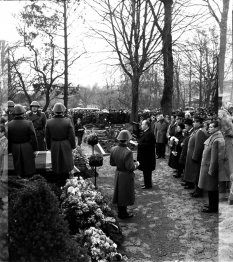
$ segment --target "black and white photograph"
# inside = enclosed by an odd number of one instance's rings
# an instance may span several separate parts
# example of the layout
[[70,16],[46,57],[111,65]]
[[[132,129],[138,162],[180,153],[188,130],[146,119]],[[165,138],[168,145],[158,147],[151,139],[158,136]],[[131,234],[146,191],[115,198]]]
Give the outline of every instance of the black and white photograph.
[[0,242],[0,262],[200,262],[233,262],[233,0],[0,0]]

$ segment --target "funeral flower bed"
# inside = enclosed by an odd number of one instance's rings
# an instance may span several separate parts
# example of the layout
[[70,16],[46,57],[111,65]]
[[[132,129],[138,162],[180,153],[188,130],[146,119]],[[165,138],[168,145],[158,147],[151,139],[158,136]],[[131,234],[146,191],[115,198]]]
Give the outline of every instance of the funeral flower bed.
[[100,192],[97,191],[91,181],[87,179],[85,180],[81,177],[79,178],[75,177],[68,180],[63,190],[61,197],[61,209],[64,215],[64,219],[68,221],[71,234],[77,237],[83,244],[83,246],[87,248],[89,254],[93,261],[124,261],[121,254],[117,253],[117,244],[121,243],[123,239],[122,233],[120,227],[111,210],[108,204]]

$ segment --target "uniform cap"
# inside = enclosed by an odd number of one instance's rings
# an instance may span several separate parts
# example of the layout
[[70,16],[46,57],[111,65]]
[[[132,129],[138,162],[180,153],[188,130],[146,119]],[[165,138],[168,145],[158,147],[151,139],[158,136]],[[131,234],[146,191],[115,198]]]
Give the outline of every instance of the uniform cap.
[[124,130],[120,131],[120,132],[117,137],[117,140],[130,140],[132,137],[131,133],[127,130]]
[[39,103],[36,101],[32,101],[30,105],[31,106],[29,107],[34,106],[40,107]]
[[65,112],[66,108],[62,103],[56,103],[54,106],[52,111],[55,113],[61,113]]
[[7,103],[8,107],[14,107],[15,105],[16,104],[12,101],[10,99]]
[[14,115],[20,115],[25,113],[26,111],[22,105],[18,104],[16,105],[15,106],[13,112]]

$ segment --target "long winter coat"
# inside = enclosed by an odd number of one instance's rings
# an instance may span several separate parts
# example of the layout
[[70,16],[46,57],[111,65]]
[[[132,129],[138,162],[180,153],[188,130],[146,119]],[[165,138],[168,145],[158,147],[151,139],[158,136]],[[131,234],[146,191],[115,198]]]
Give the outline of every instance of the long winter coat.
[[[182,148],[181,149],[181,144],[183,141],[184,137],[182,133],[183,132],[177,132],[175,135],[175,137],[179,140],[177,144],[173,141],[173,143],[171,147],[171,152],[169,157],[168,166],[169,166],[174,169],[178,169],[179,167],[179,160]],[[177,155],[175,155],[174,156],[173,151],[177,152]]]
[[201,129],[195,130],[190,137],[188,145],[188,149],[187,154],[185,166],[184,179],[185,181],[194,183],[198,183],[200,171],[200,167],[202,158],[202,154],[204,149],[204,143],[208,136],[207,132],[202,127]]
[[225,175],[220,177],[220,181],[230,181],[230,175],[233,174],[233,132],[232,130],[227,133],[224,134],[225,145],[226,153],[226,163],[225,161],[226,167],[226,171]]
[[138,141],[138,145],[137,160],[138,160],[140,164],[138,168],[139,170],[146,171],[150,171],[155,170],[156,161],[155,154],[155,138],[153,133],[152,133],[149,128],[147,131],[142,134]]
[[183,142],[181,144],[182,150],[181,148],[181,153],[179,159],[179,164],[185,166],[187,154],[188,149],[188,145],[190,137],[192,134],[194,130],[192,127],[190,130],[186,132]]
[[225,153],[225,142],[222,134],[221,131],[218,131],[213,134],[206,140],[204,144],[205,146],[203,153],[203,159],[202,157],[200,176],[198,186],[199,187],[205,190],[210,191],[217,191],[218,189],[218,184],[219,180],[224,173],[226,172],[225,167],[225,160],[226,162]]
[[117,168],[115,172],[114,194],[113,195],[113,204],[117,204],[119,206],[124,206],[133,205],[135,201],[134,183],[134,179],[135,175],[133,171],[135,170],[135,167],[133,159],[133,154],[131,150],[125,145],[120,143],[118,146],[116,146],[111,149],[110,160],[110,165],[112,166],[116,166]]
[[38,150],[40,151],[44,151],[46,150],[45,139],[45,133],[46,117],[44,113],[39,111],[38,111],[35,113],[34,113],[30,111],[28,113],[27,111],[26,117],[27,119],[32,121],[36,133],[38,145]]
[[26,120],[22,117],[16,117],[8,123],[8,153],[12,153],[13,159],[14,169],[16,174],[22,177],[26,177],[30,176],[34,174],[36,170],[35,168],[35,164],[34,151],[37,151],[37,141],[35,131],[32,122],[28,120]]
[[54,173],[58,174],[62,174],[69,173],[73,169],[74,165],[72,153],[72,149],[76,148],[75,139],[74,128],[70,119],[62,116],[54,116],[53,118],[48,120],[47,122],[45,131],[47,147],[51,152],[52,168]]
[[156,141],[156,143],[166,143],[167,141],[167,139],[166,134],[167,136],[168,122],[167,124],[166,120],[161,120],[163,121],[158,121],[155,123],[154,134]]

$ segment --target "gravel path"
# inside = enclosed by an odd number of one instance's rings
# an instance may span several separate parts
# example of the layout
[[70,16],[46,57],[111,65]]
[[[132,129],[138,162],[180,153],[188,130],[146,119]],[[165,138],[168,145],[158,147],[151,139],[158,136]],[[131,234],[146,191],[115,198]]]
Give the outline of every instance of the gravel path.
[[[153,189],[144,191],[140,187],[143,181],[142,176],[142,172],[136,171],[135,181],[136,203],[130,209],[135,215],[132,219],[124,220],[119,220],[125,236],[125,240],[121,248],[122,252],[126,254],[130,262],[149,262],[172,261],[201,261],[205,262],[212,261],[227,262],[233,261],[232,256],[233,249],[232,244],[233,234],[228,230],[233,228],[232,211],[227,204],[223,211],[222,206],[220,209],[220,215],[202,213],[203,204],[207,203],[207,197],[196,199],[191,198],[189,194],[192,190],[184,190],[180,184],[180,180],[176,179],[172,176],[173,172],[167,165],[167,160],[157,160],[157,164],[156,169],[153,173]],[[98,187],[111,197],[113,192],[114,172],[115,168],[109,165],[109,157],[105,157],[103,167],[97,169],[100,175],[97,180]],[[219,245],[219,241],[221,245],[220,252],[218,252]],[[218,240],[220,235],[225,240]],[[219,235],[219,228],[221,232]]]

